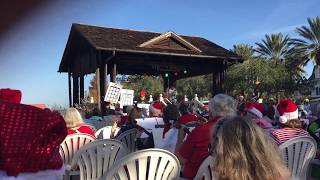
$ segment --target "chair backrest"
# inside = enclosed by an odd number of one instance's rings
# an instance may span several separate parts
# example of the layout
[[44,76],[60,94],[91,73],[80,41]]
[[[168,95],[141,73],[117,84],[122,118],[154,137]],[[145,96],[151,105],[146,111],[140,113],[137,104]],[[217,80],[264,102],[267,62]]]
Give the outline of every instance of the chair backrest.
[[[107,126],[102,128],[101,128],[95,132],[95,137],[96,135],[97,139],[110,139],[111,132],[112,126]],[[114,134],[115,136],[118,132],[120,128],[116,128],[115,134]]]
[[102,176],[104,172],[107,172],[112,165],[119,159],[127,155],[128,151],[125,145],[121,142],[117,140],[104,139],[102,140],[97,140],[89,144],[84,145],[75,155],[73,159],[71,164],[71,168],[75,169],[78,165],[80,172],[80,180],[94,180],[98,179]]
[[60,147],[59,151],[65,165],[66,164],[70,164],[75,154],[82,146],[95,140],[95,138],[89,135],[85,134],[70,134],[72,135],[68,135],[60,145]]
[[175,179],[179,177],[180,170],[180,166],[179,161],[175,155],[167,151],[160,149],[144,149],[146,150],[137,151],[130,154],[119,160],[100,180],[109,180],[118,179],[122,180],[126,179],[135,180],[168,180]]
[[116,139],[122,142],[126,145],[128,150],[130,151],[128,152],[134,152],[136,149],[136,141],[138,130],[134,128],[129,130],[128,130],[120,134],[114,139]]
[[290,170],[292,179],[306,179],[306,174],[308,167],[310,161],[315,157],[317,145],[315,141],[312,137],[306,136],[301,136],[303,137],[299,137],[291,139],[285,142],[279,146],[282,156],[283,160],[285,161],[288,168]]
[[194,179],[195,180],[212,180],[214,179],[212,171],[213,159],[213,157],[212,156],[208,156],[202,163],[198,170],[198,171]]

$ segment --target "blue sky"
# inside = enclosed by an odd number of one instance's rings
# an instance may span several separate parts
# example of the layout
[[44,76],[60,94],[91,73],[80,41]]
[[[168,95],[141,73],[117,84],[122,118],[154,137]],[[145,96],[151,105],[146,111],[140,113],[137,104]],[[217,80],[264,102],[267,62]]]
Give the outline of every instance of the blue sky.
[[[61,0],[55,0],[28,14],[0,39],[0,88],[16,88],[22,90],[23,94],[22,103],[41,103],[66,106],[68,102],[67,75],[57,73],[58,68],[67,40],[72,22],[102,26],[158,32],[174,31],[179,34],[200,36],[210,40],[230,50],[234,44],[245,43],[252,45],[262,39],[265,34],[282,32],[293,37],[297,36],[293,31],[296,27],[306,24],[307,18],[319,16],[320,0],[312,0],[234,0],[215,1],[211,0],[177,0],[173,1],[165,0],[158,1],[152,0],[102,0],[98,1],[76,0],[65,1]],[[306,69],[310,74],[311,64]],[[86,76],[87,87],[90,77]]]

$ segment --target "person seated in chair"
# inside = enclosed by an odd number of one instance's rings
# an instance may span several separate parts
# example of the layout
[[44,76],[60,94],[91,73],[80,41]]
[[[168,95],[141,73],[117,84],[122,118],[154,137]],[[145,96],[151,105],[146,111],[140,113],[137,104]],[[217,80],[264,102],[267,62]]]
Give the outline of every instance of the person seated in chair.
[[175,152],[175,150],[177,142],[178,134],[179,130],[176,126],[177,119],[179,118],[179,112],[177,106],[172,104],[170,104],[164,108],[163,117],[164,124],[163,137],[163,141],[161,149],[164,149],[169,151],[173,153]]
[[210,151],[211,156],[213,157],[212,168],[213,179],[219,180],[223,179],[234,180],[290,180],[290,174],[282,160],[279,150],[266,133],[265,133],[251,120],[239,116],[237,117],[230,117],[220,121],[217,124],[213,129],[212,136],[212,141]]
[[[236,116],[236,101],[231,97],[227,95],[223,94],[217,94],[211,99],[209,103],[209,107],[210,115],[211,119],[206,122],[199,125],[193,129],[186,139],[181,145],[176,153],[178,158],[179,158],[180,162],[184,167],[182,174],[184,178],[193,179],[197,172],[203,160],[207,158],[209,154],[208,153],[208,147],[211,142],[210,137],[211,139],[211,130],[214,126],[214,125],[225,117],[230,116]],[[180,130],[182,133],[185,130],[181,129]],[[184,134],[180,133],[178,134]]]
[[263,114],[265,110],[264,105],[260,103],[247,101],[245,104],[245,109],[247,112],[247,117],[254,121],[256,124],[268,132],[273,129],[272,123],[270,120],[263,116]]
[[161,111],[163,111],[163,107],[160,102],[153,102],[149,107],[149,117],[162,117],[163,112]]
[[189,108],[189,104],[188,102],[184,102],[180,104],[179,110],[182,116],[178,119],[178,123],[181,124],[186,124],[190,122],[196,122],[198,119],[199,118],[195,115],[190,113]]
[[[136,128],[139,132],[139,134],[137,136],[137,145],[138,149],[152,148],[154,145],[152,134],[150,133],[142,127],[138,125],[136,119],[141,118],[142,116],[142,109],[136,106],[134,106],[134,108],[130,111],[127,122],[123,125],[121,126],[119,131],[118,132],[116,136],[115,133],[117,125],[117,122],[114,123],[112,128],[111,131],[111,138],[112,138],[116,137],[125,132],[131,129]],[[146,133],[148,136],[148,138],[144,141],[142,141],[142,139],[140,137],[142,133]]]
[[278,111],[280,116],[278,121],[282,124],[283,128],[275,130],[276,131],[271,132],[271,136],[276,142],[279,145],[293,138],[303,136],[309,136],[309,133],[303,129],[302,128],[302,124],[300,120],[299,119],[297,106],[289,99],[282,99],[278,105],[277,108]]
[[95,138],[95,135],[93,129],[89,126],[85,124],[81,115],[77,109],[75,108],[68,108],[66,112],[64,117],[68,130],[68,135],[78,133],[87,134]]
[[62,180],[64,172],[63,162],[59,152],[60,145],[67,135],[67,129],[66,124],[62,116],[57,112],[53,112],[48,109],[42,109],[28,105],[20,104],[22,94],[20,90],[4,89],[0,89],[0,130],[1,134],[0,139],[0,180]]

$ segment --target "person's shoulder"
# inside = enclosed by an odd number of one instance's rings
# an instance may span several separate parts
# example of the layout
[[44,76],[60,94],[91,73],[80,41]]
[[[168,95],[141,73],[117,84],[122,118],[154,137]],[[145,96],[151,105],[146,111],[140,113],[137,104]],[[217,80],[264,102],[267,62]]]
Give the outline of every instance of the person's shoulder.
[[77,129],[78,131],[92,134],[94,133],[94,131],[92,127],[88,125],[83,125],[81,126]]
[[203,123],[200,124],[192,130],[192,132],[201,133],[206,130],[208,129],[212,129],[210,128],[213,127],[216,122],[215,121],[211,121],[210,119],[210,121]]
[[87,125],[83,125],[78,128],[79,130],[80,128],[83,129],[92,129],[91,126]]

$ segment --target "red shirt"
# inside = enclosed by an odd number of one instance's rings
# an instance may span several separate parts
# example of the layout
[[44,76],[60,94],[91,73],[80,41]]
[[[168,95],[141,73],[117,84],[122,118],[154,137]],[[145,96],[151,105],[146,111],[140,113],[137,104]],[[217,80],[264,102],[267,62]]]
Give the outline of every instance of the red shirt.
[[86,125],[83,125],[79,127],[80,128],[74,129],[68,128],[68,135],[72,134],[81,133],[87,134],[92,136],[95,137],[94,131],[91,129],[92,128]]
[[193,179],[197,172],[201,164],[208,155],[208,147],[211,142],[211,131],[216,122],[221,118],[219,117],[215,117],[214,119],[207,122],[198,126],[188,135],[186,140],[184,141],[179,150],[180,155],[186,160],[183,173],[184,178],[191,179]]
[[180,124],[185,124],[191,122],[197,121],[197,116],[193,114],[185,114],[183,115],[179,118],[177,122]]

